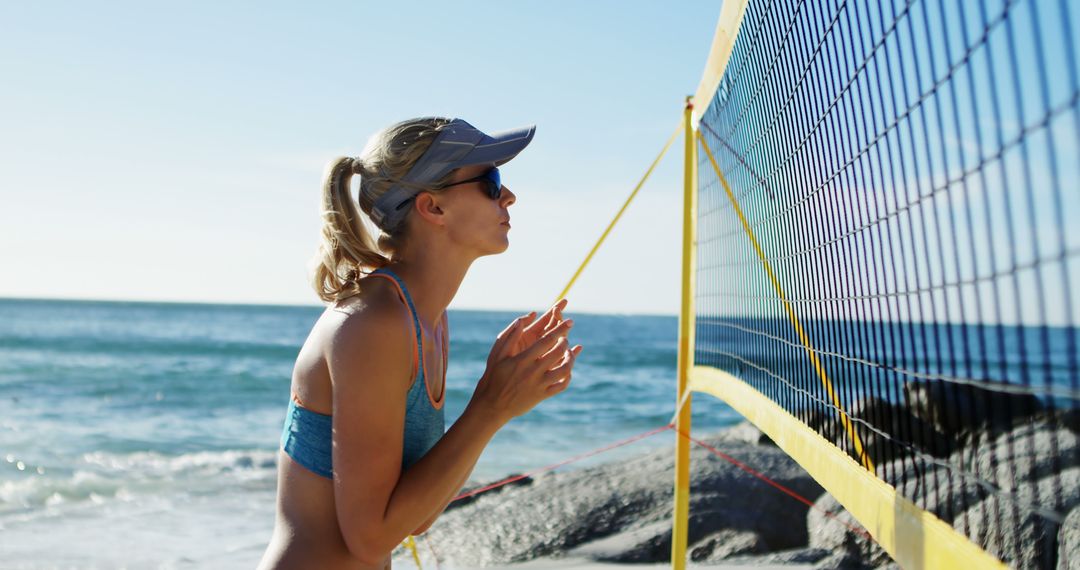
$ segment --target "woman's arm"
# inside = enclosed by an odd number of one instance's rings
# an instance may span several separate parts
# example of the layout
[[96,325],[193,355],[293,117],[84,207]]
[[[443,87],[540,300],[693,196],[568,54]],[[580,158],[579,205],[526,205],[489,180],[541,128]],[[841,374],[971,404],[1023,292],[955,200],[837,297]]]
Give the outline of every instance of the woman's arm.
[[417,529],[412,532],[413,535],[419,535],[428,530],[431,526],[445,510],[455,496],[460,493],[472,472],[472,467],[469,471],[457,484],[454,490],[444,500],[441,507],[437,509],[435,513]]
[[[489,366],[502,358],[519,354],[539,341],[548,333],[557,329],[568,330],[566,321],[562,319],[562,311],[567,305],[567,299],[561,299],[536,321],[531,322],[535,312],[522,316],[500,333],[488,361]],[[464,486],[473,469],[468,472],[458,483],[455,490],[445,500],[441,507],[418,529],[413,532],[414,536],[426,531],[442,513],[453,498]],[[559,370],[566,372],[565,381],[569,381],[569,367],[572,367],[574,359],[581,349],[577,347],[573,350],[567,352],[557,368],[553,376],[561,378]],[[565,382],[563,382],[560,390],[565,388]],[[448,349],[444,342],[444,350]]]
[[407,382],[393,379],[410,377],[412,342],[399,324],[403,317],[395,305],[367,306],[362,320],[354,317],[339,327],[331,341],[328,357],[334,393],[333,430],[334,486],[337,515],[345,543],[354,556],[367,564],[377,564],[404,538],[445,505],[466,478],[492,437],[509,420],[525,413],[541,401],[566,389],[579,346],[568,351],[565,337],[573,323],[569,320],[549,331],[516,356],[507,356],[506,348],[520,332],[524,316],[507,328],[493,345],[488,365],[461,417],[424,456],[402,474],[401,467]]
[[333,388],[333,454],[335,497],[339,523],[345,542],[351,553],[365,563],[377,564],[412,531],[418,528],[434,513],[440,512],[471,471],[484,448],[505,421],[470,405],[443,437],[419,460],[402,474],[401,468],[406,396],[412,369],[412,340],[403,324],[409,316],[402,307],[390,305],[385,307],[372,306],[346,320],[336,332],[329,346],[327,355]]

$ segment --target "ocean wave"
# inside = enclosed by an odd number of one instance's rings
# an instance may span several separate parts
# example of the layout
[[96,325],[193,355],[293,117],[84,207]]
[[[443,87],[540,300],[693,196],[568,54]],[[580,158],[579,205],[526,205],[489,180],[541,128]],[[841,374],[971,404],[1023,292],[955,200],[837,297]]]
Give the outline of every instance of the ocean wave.
[[228,450],[217,452],[199,452],[172,456],[153,452],[117,453],[97,452],[85,453],[72,469],[46,469],[41,472],[28,472],[14,478],[0,481],[0,516],[61,509],[79,505],[137,501],[142,497],[164,493],[205,494],[218,492],[225,488],[272,488],[276,480],[276,451],[258,450]]
[[276,463],[276,452],[263,450],[226,450],[197,452],[172,456],[154,452],[115,453],[103,452],[92,452],[83,454],[82,459],[87,464],[97,466],[104,469],[128,472],[141,472],[164,476],[190,474],[216,475],[224,473],[234,473],[239,474],[254,470],[274,467]]

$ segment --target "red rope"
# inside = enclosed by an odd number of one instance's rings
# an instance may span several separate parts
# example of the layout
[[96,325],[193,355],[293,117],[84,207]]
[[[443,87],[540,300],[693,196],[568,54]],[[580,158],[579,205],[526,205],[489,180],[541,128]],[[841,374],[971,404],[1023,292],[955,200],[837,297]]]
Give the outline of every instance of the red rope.
[[873,541],[873,537],[864,529],[856,527],[837,518],[836,514],[828,511],[789,488],[769,478],[734,458],[683,432],[672,425],[672,429],[682,436],[728,461],[737,467],[754,476],[810,507],[818,510],[828,517],[847,527],[848,529]]

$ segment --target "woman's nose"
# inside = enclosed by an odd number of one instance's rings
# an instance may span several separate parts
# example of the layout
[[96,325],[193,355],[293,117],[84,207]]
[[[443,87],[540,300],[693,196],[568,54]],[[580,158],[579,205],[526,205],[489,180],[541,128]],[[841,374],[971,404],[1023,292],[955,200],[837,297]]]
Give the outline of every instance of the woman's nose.
[[507,186],[503,185],[501,188],[500,201],[504,208],[507,207],[516,202],[516,196]]

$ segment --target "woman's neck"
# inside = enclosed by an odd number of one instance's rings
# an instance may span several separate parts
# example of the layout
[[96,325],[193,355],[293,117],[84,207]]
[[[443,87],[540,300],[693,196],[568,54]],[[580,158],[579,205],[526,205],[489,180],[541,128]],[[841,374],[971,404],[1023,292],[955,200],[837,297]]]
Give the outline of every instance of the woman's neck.
[[420,252],[410,253],[400,258],[396,258],[386,267],[399,276],[405,283],[423,325],[433,331],[441,316],[453,299],[475,257],[465,258],[434,250],[426,250]]

